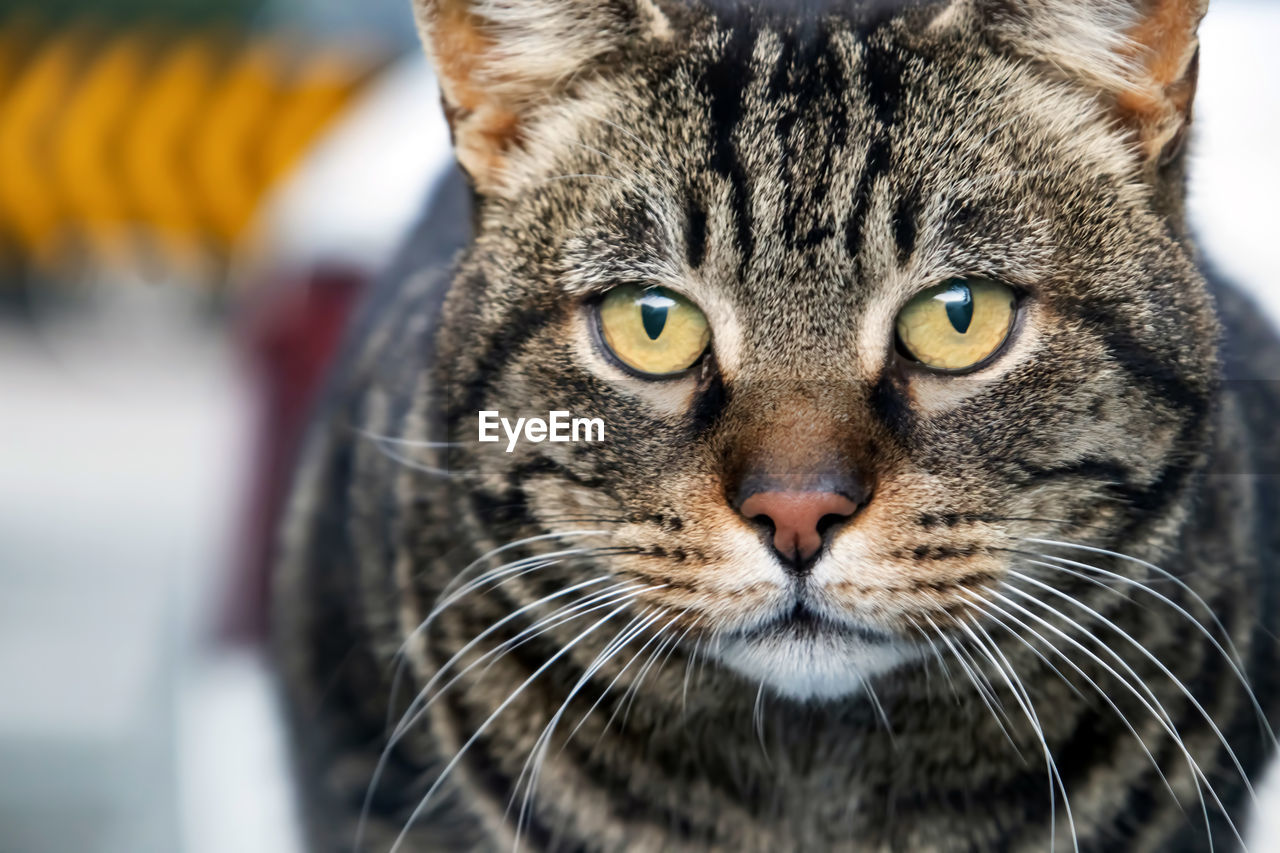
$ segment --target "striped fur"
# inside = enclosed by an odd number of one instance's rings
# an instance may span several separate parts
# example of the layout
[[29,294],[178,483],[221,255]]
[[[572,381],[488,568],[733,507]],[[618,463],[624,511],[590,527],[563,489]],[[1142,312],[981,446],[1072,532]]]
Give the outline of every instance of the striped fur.
[[[1192,43],[1142,42],[1136,6],[1044,0],[1011,13],[1007,4],[814,4],[818,10],[686,6],[663,0],[522,2],[431,0],[420,11],[475,198],[475,233],[450,268],[443,230],[466,218],[456,184],[418,236],[441,249],[398,270],[358,327],[299,471],[276,586],[277,636],[315,849],[654,851],[1204,850],[1233,848],[1249,807],[1248,786],[1275,747],[1262,718],[1280,717],[1277,492],[1276,391],[1263,380],[1280,362],[1280,346],[1236,293],[1203,279],[1182,222],[1182,155],[1169,145],[1191,114],[1178,80],[1144,84],[1163,110],[1133,120],[1115,82],[1138,80],[1159,50],[1184,58]],[[861,626],[812,644],[751,642],[747,634],[784,600],[784,575],[758,532],[732,511],[725,490],[745,452],[820,424],[876,475],[873,498],[816,565],[811,580],[827,612]],[[1012,344],[988,367],[961,378],[905,367],[893,352],[892,318],[906,299],[951,274],[989,274],[1026,293]],[[713,326],[713,355],[688,377],[659,384],[627,377],[598,354],[582,305],[604,288],[635,281],[669,283],[698,302]],[[478,445],[475,417],[486,408],[528,416],[559,408],[607,420],[605,445]],[[1100,49],[1141,46],[1103,63]]]

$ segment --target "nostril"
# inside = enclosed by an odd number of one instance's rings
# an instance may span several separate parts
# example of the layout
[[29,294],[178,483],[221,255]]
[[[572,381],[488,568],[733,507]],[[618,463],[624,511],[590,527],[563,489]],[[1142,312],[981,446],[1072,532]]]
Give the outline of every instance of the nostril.
[[839,513],[830,513],[825,515],[818,521],[817,528],[817,532],[825,539],[828,533],[835,527],[849,518],[851,514],[847,515]]
[[767,531],[772,537],[777,531],[777,526],[771,517],[764,513],[758,513],[752,516],[747,516],[749,520],[767,529]]

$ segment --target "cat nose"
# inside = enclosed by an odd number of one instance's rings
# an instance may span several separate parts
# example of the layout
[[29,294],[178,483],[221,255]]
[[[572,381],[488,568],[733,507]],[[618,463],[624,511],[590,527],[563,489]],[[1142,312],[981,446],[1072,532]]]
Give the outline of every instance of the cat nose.
[[740,497],[739,511],[746,519],[769,525],[772,529],[772,545],[787,567],[800,573],[807,572],[827,537],[837,527],[854,516],[866,498],[865,490],[853,483],[839,491],[771,489],[767,486]]

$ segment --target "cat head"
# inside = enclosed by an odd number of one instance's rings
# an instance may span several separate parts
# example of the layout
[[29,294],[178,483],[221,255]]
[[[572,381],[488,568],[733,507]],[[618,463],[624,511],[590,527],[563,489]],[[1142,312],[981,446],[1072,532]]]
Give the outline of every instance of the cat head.
[[[1202,455],[1216,374],[1214,318],[1181,225],[1181,154],[1191,116],[1202,0],[965,0],[897,9],[833,2],[807,12],[646,0],[418,0],[420,26],[437,69],[460,164],[477,190],[477,230],[450,293],[438,360],[456,452],[450,466],[469,472],[471,518],[497,539],[594,529],[595,559],[558,566],[564,582],[596,571],[644,587],[634,604],[701,638],[728,666],[794,697],[839,696],[975,619],[1013,612],[1006,584],[1034,568],[1049,539],[1151,557],[1176,527]],[[527,418],[558,409],[605,421],[603,443],[477,443],[479,411]]]

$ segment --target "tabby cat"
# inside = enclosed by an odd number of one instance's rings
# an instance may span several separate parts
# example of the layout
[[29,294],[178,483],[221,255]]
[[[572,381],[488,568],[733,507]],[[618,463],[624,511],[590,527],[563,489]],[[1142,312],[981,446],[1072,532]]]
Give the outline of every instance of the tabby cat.
[[[276,635],[315,850],[800,851],[1226,850],[1241,848],[1280,712],[1279,449],[1273,440],[1280,348],[1250,303],[1202,274],[1184,220],[1184,169],[1205,0],[960,0],[902,5],[671,0],[416,0],[421,31],[436,66],[462,177],[444,183],[410,250],[357,322],[298,471],[275,589]],[[551,441],[545,430],[483,442],[481,412],[531,420],[555,411],[604,422],[603,441]]]

